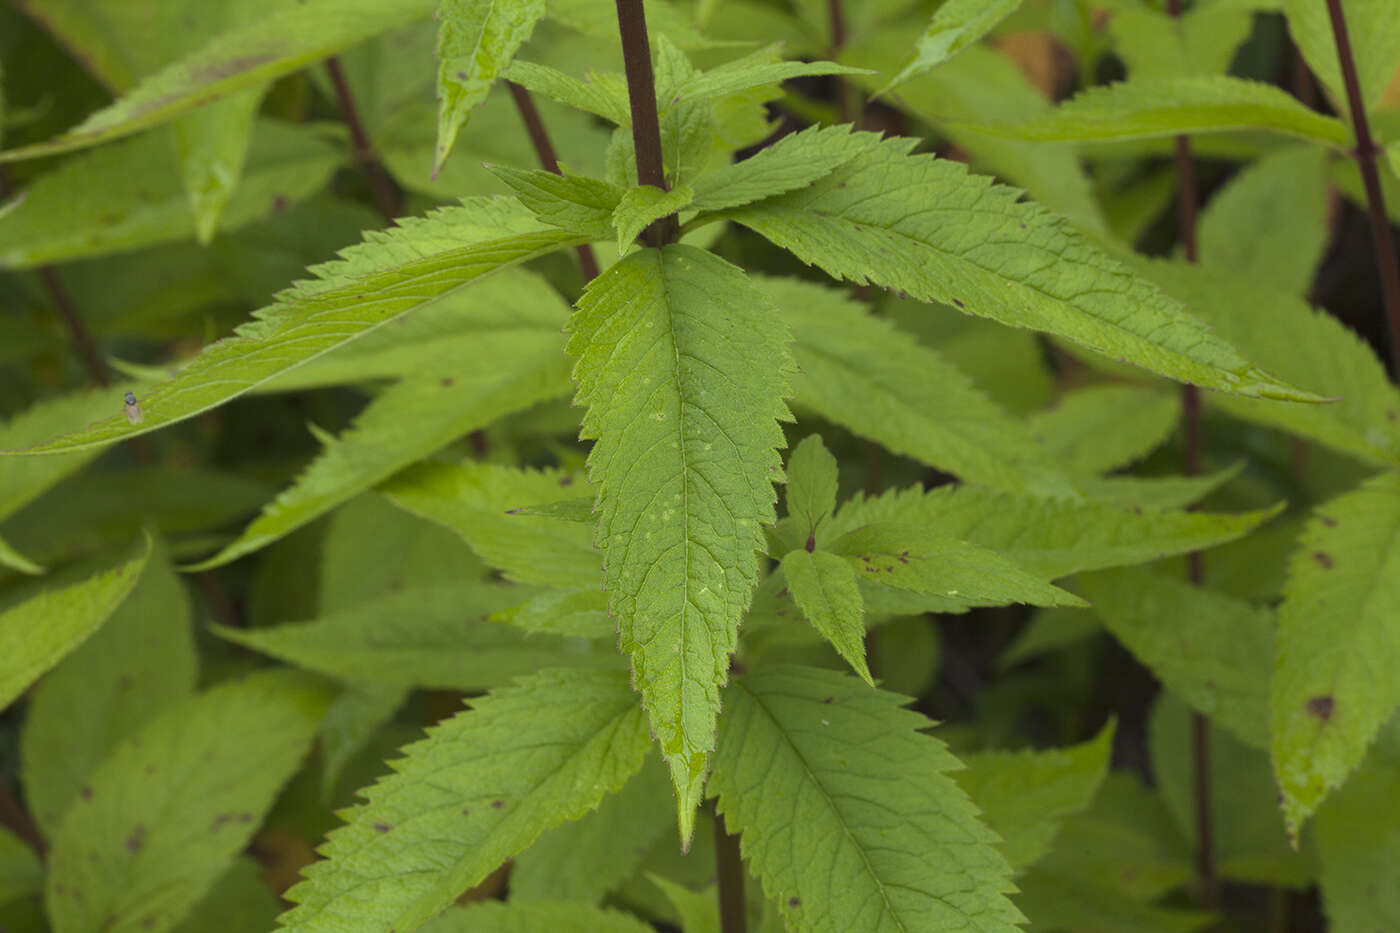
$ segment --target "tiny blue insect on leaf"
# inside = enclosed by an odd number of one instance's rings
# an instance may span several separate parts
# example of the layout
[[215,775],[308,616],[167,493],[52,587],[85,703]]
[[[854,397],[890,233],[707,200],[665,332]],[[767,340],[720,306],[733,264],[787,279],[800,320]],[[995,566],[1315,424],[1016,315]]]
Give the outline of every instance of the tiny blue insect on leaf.
[[125,394],[124,402],[125,400],[124,410],[129,422],[134,425],[143,423],[144,415],[141,408],[132,392],[128,391]]

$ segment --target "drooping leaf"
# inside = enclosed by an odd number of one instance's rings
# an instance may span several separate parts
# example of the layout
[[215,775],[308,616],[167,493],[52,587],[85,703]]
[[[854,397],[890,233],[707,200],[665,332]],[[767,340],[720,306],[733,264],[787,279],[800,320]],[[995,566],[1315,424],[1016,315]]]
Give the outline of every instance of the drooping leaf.
[[1378,730],[1400,704],[1400,682],[1390,674],[1400,662],[1400,632],[1394,621],[1400,614],[1400,473],[1391,471],[1372,478],[1354,490],[1319,506],[1306,526],[1290,564],[1284,599],[1278,613],[1270,710],[1271,752],[1288,830],[1293,837],[1326,796],[1344,782],[1360,762]]
[[35,689],[29,704],[21,746],[22,774],[29,811],[43,832],[53,835],[70,804],[109,752],[157,714],[194,694],[197,669],[188,598],[162,547],[151,557],[131,592],[103,627],[55,668]]
[[1273,613],[1152,569],[1122,568],[1078,576],[1077,585],[1110,631],[1171,690],[1247,744],[1261,748],[1267,741],[1268,687],[1273,649]]
[[1020,6],[1020,0],[950,0],[938,7],[928,25],[916,42],[913,55],[896,76],[890,80],[881,93],[886,92],[912,78],[930,70],[957,54],[964,47],[974,43]]
[[117,609],[136,585],[151,554],[152,542],[148,536],[127,547],[118,558],[96,566],[73,568],[91,571],[89,575],[76,578],[73,572],[43,581],[36,581],[0,611],[0,642],[7,647],[0,661],[0,709],[7,707],[42,674],[87,640]]
[[542,634],[528,635],[517,629],[487,621],[488,616],[523,599],[519,588],[494,584],[445,584],[395,592],[358,607],[331,612],[313,620],[260,629],[217,628],[215,633],[233,642],[348,682],[389,687],[476,690],[497,686],[544,666],[615,667],[622,664],[612,649]]
[[471,702],[472,707],[429,731],[429,738],[408,747],[393,774],[366,791],[368,802],[347,812],[348,825],[332,832],[321,852],[327,857],[304,870],[305,879],[287,893],[297,906],[281,918],[284,929],[299,933],[377,933],[413,929],[452,904],[454,899],[549,828],[584,815],[640,768],[650,743],[645,716],[624,675],[561,670],[541,672]]
[[232,93],[256,87],[363,40],[430,14],[436,0],[310,0],[304,3],[286,5],[250,23],[231,29],[144,79],[114,103],[92,115],[66,133],[50,141],[0,153],[0,162],[38,157],[90,146],[158,125],[202,105]]
[[984,821],[1005,840],[1000,847],[1014,871],[1022,871],[1048,852],[1064,818],[1084,810],[1089,805],[1107,773],[1115,726],[1111,723],[1092,741],[1061,749],[1014,752],[983,751],[964,757],[966,769],[955,773],[954,778],[982,812]]
[[863,601],[857,584],[856,573],[851,564],[838,555],[823,551],[811,552],[800,548],[790,552],[782,559],[781,568],[793,599],[805,617],[837,651],[863,680],[874,686],[866,660],[864,643],[865,629]]
[[256,320],[240,327],[235,337],[211,345],[183,367],[171,381],[155,388],[142,401],[145,417],[142,425],[131,425],[121,412],[82,431],[30,449],[35,452],[54,452],[104,445],[182,420],[225,402],[406,312],[489,273],[576,242],[566,232],[546,228],[515,200],[468,199],[460,206],[442,209],[422,219],[407,219],[390,232],[370,233],[364,243],[341,252],[344,259],[310,269],[317,279],[300,282],[279,296],[277,303],[255,314]]
[[1392,928],[1400,923],[1400,890],[1394,883],[1395,864],[1400,855],[1400,812],[1393,804],[1400,792],[1400,761],[1374,753],[1359,771],[1320,810],[1315,821],[1322,899],[1330,930],[1340,933],[1361,933]]
[[957,369],[906,334],[870,314],[856,301],[831,289],[789,279],[759,279],[760,287],[777,302],[796,339],[793,352],[800,371],[794,382],[794,398],[823,416],[894,451],[975,482],[1016,491],[1073,494],[1068,481],[1051,467],[1024,426],[992,402]]
[[511,513],[521,507],[554,500],[582,484],[581,474],[552,470],[524,470],[479,463],[450,464],[429,462],[407,469],[382,486],[382,490],[398,507],[455,531],[488,564],[501,570],[511,580],[554,587],[598,589],[601,578],[600,554],[591,547],[592,527]]
[[628,189],[612,213],[612,225],[616,229],[618,252],[622,253],[632,244],[645,228],[654,221],[675,213],[688,205],[694,196],[690,185],[680,185],[667,192],[647,184]]
[[995,837],[978,819],[974,807],[948,773],[960,766],[941,741],[920,731],[929,724],[921,715],[899,709],[902,697],[872,690],[853,678],[808,668],[777,668],[738,677],[728,691],[711,782],[729,830],[738,833],[744,858],[761,879],[767,896],[778,903],[790,928],[813,931],[884,930],[931,931],[960,928],[1011,933],[1022,919],[1004,895],[1012,889],[1009,867],[994,846]]
[[[559,901],[596,905],[640,868],[650,846],[660,839],[670,825],[673,800],[666,771],[658,756],[648,756],[646,764],[620,791],[603,799],[596,810],[547,832],[515,859],[510,881],[510,898],[513,903]],[[579,859],[579,853],[588,853],[587,859]]]
[[814,126],[785,136],[746,159],[725,165],[699,176],[693,184],[695,196],[690,206],[701,211],[720,210],[745,204],[799,188],[825,175],[851,159],[869,145],[869,141],[842,126],[828,127]]
[[1052,408],[1032,416],[1029,426],[1032,434],[1048,452],[1052,460],[1074,474],[1101,473],[1126,466],[1146,455],[1166,441],[1176,427],[1180,404],[1174,396],[1151,388],[1107,384],[1064,393]]
[[[1400,29],[1393,6],[1383,0],[1340,0],[1364,107],[1368,110],[1373,108],[1393,77],[1400,62]],[[1345,89],[1327,3],[1310,3],[1305,0],[1284,0],[1283,5],[1291,36],[1311,69],[1341,108],[1349,108],[1349,100]]]
[[1310,146],[1295,146],[1267,155],[1245,168],[1212,198],[1202,215],[1198,232],[1200,264],[1247,279],[1266,282],[1274,289],[1296,295],[1308,293],[1330,236],[1327,227],[1327,153]]
[[909,155],[913,139],[890,139],[805,188],[723,213],[837,278],[898,289],[918,299],[938,301],[1012,325],[1047,331],[1172,378],[1241,394],[1316,400],[1259,370],[1164,295],[1092,248],[1061,221],[1034,204],[1018,202],[1019,192],[967,174],[962,166],[926,155]]
[[168,931],[194,906],[245,846],[280,787],[301,763],[329,695],[304,677],[283,671],[258,673],[226,682],[179,704],[154,719],[104,761],[66,815],[52,842],[45,901],[56,933],[84,933],[103,928],[115,931]]
[[1274,514],[1274,510],[1239,513],[1203,513],[1122,508],[1098,503],[1075,503],[1009,495],[969,486],[946,486],[925,492],[920,487],[888,492],[872,500],[858,496],[842,506],[833,529],[842,531],[879,521],[911,522],[937,529],[938,533],[990,549],[1037,575],[1052,579],[1087,570],[1137,563],[1208,547],[1240,537]]
[[1020,139],[1050,141],[1110,141],[1241,130],[1268,130],[1340,148],[1348,142],[1348,129],[1339,120],[1308,109],[1289,94],[1271,85],[1223,75],[1134,80],[1088,89],[1043,116],[1020,123],[977,123],[969,127],[983,133]]
[[773,481],[782,476],[776,448],[784,442],[776,420],[789,416],[782,400],[792,371],[786,329],[769,301],[732,265],[691,247],[678,245],[631,254],[591,283],[570,323],[569,351],[576,359],[577,402],[588,406],[582,435],[597,439],[588,460],[590,478],[598,489],[597,544],[603,552],[610,611],[618,620],[622,651],[631,657],[637,685],[677,787],[683,841],[689,839],[719,710],[718,686],[726,681],[740,617],[756,583],[755,553],[764,547],[761,526],[775,520]]
[[451,908],[421,928],[422,933],[649,933],[653,928],[635,917],[617,910],[566,903],[504,903],[489,900],[462,908]]
[[484,99],[492,84],[533,31],[536,24],[545,14],[545,0],[443,0],[437,11],[439,24],[438,73],[437,77],[439,102],[438,143],[433,165],[434,175],[440,170],[472,108]]

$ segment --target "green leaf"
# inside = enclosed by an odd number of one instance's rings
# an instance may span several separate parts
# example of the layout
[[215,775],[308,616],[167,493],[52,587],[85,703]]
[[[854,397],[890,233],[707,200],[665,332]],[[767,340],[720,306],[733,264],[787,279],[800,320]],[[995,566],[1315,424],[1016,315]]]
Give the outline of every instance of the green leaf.
[[41,892],[43,887],[44,868],[37,855],[26,842],[7,828],[0,826],[0,904],[6,904]]
[[600,554],[592,547],[591,518],[588,526],[561,525],[557,520],[510,513],[533,504],[552,501],[582,483],[582,475],[554,470],[524,470],[482,463],[449,464],[429,462],[405,470],[380,488],[400,508],[455,531],[488,564],[501,570],[508,579],[554,587],[597,589],[601,578]]
[[756,584],[755,553],[764,547],[761,525],[775,521],[773,482],[783,476],[776,448],[784,442],[776,420],[789,416],[782,401],[792,371],[786,329],[771,304],[736,268],[710,254],[678,244],[631,254],[590,283],[570,324],[569,352],[576,358],[577,403],[588,406],[581,435],[596,440],[588,460],[590,480],[598,487],[598,545],[603,552],[610,611],[618,622],[622,651],[631,657],[636,681],[677,790],[682,840],[689,840],[719,710],[718,686],[726,681],[739,621]]
[[551,664],[599,668],[617,667],[621,663],[614,651],[575,640],[525,632],[486,620],[490,614],[519,602],[524,594],[515,587],[480,583],[424,586],[389,594],[360,606],[331,612],[312,620],[268,628],[246,629],[219,627],[213,631],[228,640],[346,682],[384,687],[477,690],[502,685],[512,678]]
[[1000,847],[1014,871],[1022,871],[1048,852],[1065,818],[1087,809],[1107,773],[1115,728],[1112,721],[1090,742],[1061,749],[1012,752],[988,751],[968,755],[963,759],[967,769],[954,774],[956,781],[978,807],[986,824],[1005,840]]
[[437,11],[439,30],[437,87],[439,100],[438,142],[433,165],[434,176],[440,170],[471,110],[484,99],[492,84],[508,64],[522,44],[528,40],[536,24],[545,14],[545,0],[443,0]]
[[564,232],[546,228],[516,201],[497,199],[466,199],[461,206],[442,209],[423,219],[404,219],[394,230],[369,234],[365,242],[342,252],[343,259],[310,269],[317,279],[300,282],[281,294],[275,304],[254,314],[257,319],[237,329],[237,336],[209,345],[173,378],[141,399],[145,417],[143,425],[131,425],[121,412],[82,431],[33,448],[32,452],[57,452],[107,444],[189,418],[240,395],[266,381],[484,275],[576,242]]
[[50,836],[57,830],[62,816],[108,753],[157,714],[194,694],[198,667],[191,625],[191,608],[182,584],[173,572],[163,548],[157,549],[129,594],[104,626],[53,670],[32,692],[21,743],[22,775],[29,811],[40,828]]
[[648,873],[647,879],[659,888],[675,910],[680,919],[683,933],[721,933],[718,902],[716,885],[712,884],[705,890],[697,891],[654,873]]
[[612,213],[611,222],[617,233],[617,244],[619,253],[624,252],[649,224],[657,220],[675,213],[688,205],[693,197],[693,191],[689,185],[682,184],[668,191],[648,185],[642,185],[629,189],[623,196]]
[[209,245],[221,225],[222,216],[242,177],[257,113],[266,89],[264,85],[205,105],[175,122],[172,127],[185,191],[194,220],[195,237],[202,246]]
[[1075,483],[1087,497],[1098,502],[1123,508],[1140,507],[1160,510],[1181,509],[1190,506],[1242,474],[1245,465],[1244,461],[1238,461],[1231,466],[1212,473],[1195,476],[1139,476],[1122,474],[1105,477],[1078,477]]
[[1390,472],[1373,477],[1359,487],[1318,507],[1306,526],[1291,561],[1276,631],[1270,726],[1272,756],[1288,831],[1293,838],[1329,792],[1341,785],[1360,762],[1378,730],[1400,704],[1400,682],[1390,674],[1400,662],[1400,631],[1394,623],[1400,612],[1400,473]]
[[607,182],[583,176],[536,170],[524,170],[492,165],[492,172],[514,190],[522,201],[541,221],[594,240],[607,239],[613,230],[613,213],[624,196],[624,191]]
[[[596,810],[547,832],[515,859],[510,879],[510,902],[568,901],[596,905],[638,870],[649,848],[660,839],[670,824],[673,799],[666,771],[658,756],[648,756],[643,768],[620,791],[603,799]],[[587,859],[579,859],[579,853],[588,853]]]
[[0,538],[0,566],[5,566],[23,573],[34,575],[45,573],[45,568],[33,562],[2,538]]
[[1126,466],[1146,456],[1166,441],[1177,427],[1180,403],[1176,397],[1151,388],[1108,384],[1073,390],[1062,395],[1051,409],[1033,415],[1029,420],[1031,434],[1046,450],[1051,459],[1072,473],[1089,474],[1106,472]]
[[915,140],[892,138],[808,187],[724,213],[839,279],[897,289],[923,301],[938,301],[1009,324],[1047,331],[1172,378],[1243,394],[1314,400],[1256,368],[1159,292],[1092,248],[1063,222],[1035,204],[1018,202],[1019,192],[967,174],[963,166],[927,155],[908,155]]
[[[67,160],[28,187],[24,203],[0,226],[0,267],[17,269],[130,250],[194,237],[197,229],[169,133],[163,132],[145,135]],[[339,146],[307,129],[271,120],[259,121],[245,176],[218,218],[219,230],[232,230],[263,218],[320,190],[344,158]]]
[[859,676],[873,687],[874,683],[866,661],[864,640],[865,634],[864,607],[852,565],[835,554],[819,551],[812,553],[801,548],[790,552],[782,559],[781,568],[793,599],[805,617],[837,651]]
[[151,554],[152,542],[148,536],[125,549],[121,556],[98,566],[87,577],[78,577],[76,571],[35,582],[0,609],[0,641],[6,645],[5,655],[0,661],[0,709],[7,707],[42,674],[83,643],[113,614],[135,587]]
[[1247,166],[1213,197],[1202,214],[1198,233],[1201,264],[1242,278],[1269,283],[1269,288],[1299,296],[1308,292],[1330,237],[1327,219],[1327,153],[1314,147],[1294,146],[1272,153]]
[[[1400,63],[1400,27],[1393,5],[1384,0],[1340,0],[1364,106],[1368,111],[1376,107]],[[1327,4],[1307,2],[1303,0],[1284,0],[1283,7],[1286,13],[1290,34],[1310,68],[1337,103],[1339,112],[1349,107]]]
[[1111,633],[1171,690],[1251,747],[1264,747],[1268,733],[1268,695],[1273,639],[1273,614],[1233,598],[1151,570],[1127,568],[1080,575],[1078,586]]
[[362,751],[376,732],[389,721],[407,698],[407,691],[401,687],[371,685],[345,690],[329,705],[317,734],[322,757],[321,776],[321,791],[323,799],[331,798],[346,767],[356,754]]
[[281,918],[284,928],[295,933],[387,933],[390,929],[410,930],[437,914],[508,858],[527,848],[540,833],[566,820],[580,818],[639,769],[650,744],[645,716],[624,675],[561,670],[541,672],[471,702],[472,708],[431,729],[427,739],[408,747],[392,774],[366,791],[367,802],[345,813],[350,824],[332,832],[321,850],[326,859],[306,867],[303,880],[286,895],[298,905]]
[[32,158],[82,148],[147,129],[232,93],[257,87],[364,40],[430,14],[435,0],[308,0],[304,3],[283,6],[256,20],[229,30],[140,81],[131,91],[54,140],[0,153],[0,162]]
[[873,632],[870,656],[871,663],[885,689],[905,695],[917,697],[923,696],[937,679],[942,653],[940,635],[928,616],[911,616],[888,621]]
[[825,127],[814,126],[784,136],[743,161],[726,164],[697,178],[694,184],[695,196],[690,206],[700,211],[712,211],[738,206],[796,189],[824,176],[852,159],[870,143],[844,126]]
[[1374,755],[1319,812],[1315,823],[1323,908],[1334,933],[1358,933],[1395,928],[1400,922],[1400,889],[1393,883],[1395,866],[1400,856],[1400,812],[1393,804],[1400,792],[1400,762]]
[[968,127],[982,133],[1019,139],[1049,141],[1110,141],[1241,130],[1267,130],[1342,148],[1349,142],[1349,132],[1341,121],[1306,108],[1287,93],[1271,85],[1222,75],[1133,80],[1088,89],[1041,117],[1019,123],[972,123]]
[[1227,72],[1238,47],[1249,37],[1254,17],[1250,5],[1227,3],[1200,4],[1176,16],[1147,6],[1130,6],[1114,10],[1108,25],[1116,53],[1124,62],[1132,79],[1168,78],[1186,75],[1217,75]]
[[935,931],[962,928],[1011,933],[1022,919],[1004,895],[1012,890],[1009,867],[995,848],[995,836],[977,819],[976,810],[948,773],[960,766],[941,741],[920,731],[930,724],[922,715],[900,709],[901,696],[867,688],[851,677],[807,668],[777,668],[738,677],[728,691],[711,782],[729,831],[739,833],[743,857],[761,879],[767,896],[779,904],[789,928],[814,931],[884,930]]
[[95,929],[168,931],[195,905],[245,846],[283,783],[301,764],[329,696],[303,677],[285,672],[263,672],[221,684],[164,712],[124,743],[90,776],[89,789],[70,808],[52,842],[45,902],[56,933],[86,933]]
[[498,321],[477,321],[470,353],[496,364],[466,369],[455,348],[420,360],[418,372],[379,394],[360,412],[352,426],[336,438],[327,440],[319,454],[291,486],[284,490],[234,541],[190,569],[201,570],[219,566],[262,548],[465,435],[544,400],[568,395],[568,367],[559,350],[558,320],[543,327],[536,321]]
[[1240,537],[1274,514],[1276,510],[1236,513],[1214,513],[1136,510],[1095,503],[1077,503],[1013,496],[968,486],[946,486],[926,492],[918,487],[886,493],[874,500],[856,496],[839,511],[834,531],[845,531],[873,522],[908,522],[938,529],[938,533],[990,549],[1032,573],[1051,579],[1082,571],[1135,563],[1206,548]]
[[1024,426],[987,398],[961,371],[887,322],[869,314],[860,303],[832,289],[788,279],[758,279],[761,288],[778,303],[795,336],[794,356],[800,371],[794,382],[795,399],[825,418],[876,441],[894,453],[906,455],[970,481],[1000,488],[1072,495],[1070,483],[1050,466]]
[[462,908],[451,908],[421,928],[422,933],[651,933],[654,927],[617,910],[561,903],[504,903],[488,900]]
[[550,518],[559,521],[591,525],[593,521],[594,496],[583,496],[559,500],[538,505],[522,506],[508,510],[509,514],[515,515]]
[[490,621],[503,623],[527,632],[542,632],[584,638],[604,638],[616,635],[616,626],[607,611],[607,596],[597,586],[582,590],[551,590],[531,598],[517,606],[495,612],[489,617]]
[[210,917],[218,917],[221,927],[229,933],[251,933],[271,929],[281,908],[279,899],[264,880],[262,865],[252,857],[244,855],[237,858],[232,865],[201,900],[191,909],[185,921],[176,928],[176,933],[200,933]]
[[793,545],[800,548],[809,538],[815,544],[816,531],[835,513],[838,485],[838,470],[836,458],[825,448],[819,435],[809,435],[796,446],[789,455],[786,467],[787,479],[784,496],[787,513],[786,522],[791,522],[798,541]]
[[535,94],[541,95],[573,108],[597,115],[621,127],[630,127],[631,120],[625,81],[621,75],[610,73],[591,73],[582,81],[550,67],[529,62],[516,60],[505,70],[505,78],[518,84]]
[[[551,0],[549,7],[549,19],[594,38],[616,43],[618,35],[615,6],[607,0]],[[693,24],[690,12],[667,0],[646,0],[645,13],[649,30],[653,37],[663,34],[681,48],[704,48],[730,43],[717,43],[704,37]]]
[[1218,333],[1291,382],[1336,399],[1325,406],[1247,399],[1219,394],[1207,395],[1205,401],[1245,420],[1276,427],[1312,439],[1373,464],[1400,463],[1400,392],[1390,381],[1373,348],[1330,313],[1309,308],[1303,300],[1257,279],[1247,280],[1186,263],[1132,260],[1134,266],[1186,304]]
[[828,546],[829,550],[844,557],[855,568],[857,575],[870,582],[923,594],[950,597],[975,605],[1002,605],[1010,603],[1027,603],[1035,605],[1085,605],[1078,597],[1042,581],[1002,555],[946,535],[941,527],[916,524],[906,521],[871,522],[843,535]]
[[1021,5],[1020,0],[949,0],[939,6],[923,33],[916,42],[913,55],[880,93],[884,93],[912,78],[928,71],[954,56],[965,47],[976,42]]
[[1130,897],[1120,889],[1095,879],[1035,869],[1016,880],[1021,893],[1016,898],[1016,904],[1034,920],[1036,930],[1111,930],[1115,933],[1190,933],[1210,927],[1219,918],[1210,912],[1164,907]]

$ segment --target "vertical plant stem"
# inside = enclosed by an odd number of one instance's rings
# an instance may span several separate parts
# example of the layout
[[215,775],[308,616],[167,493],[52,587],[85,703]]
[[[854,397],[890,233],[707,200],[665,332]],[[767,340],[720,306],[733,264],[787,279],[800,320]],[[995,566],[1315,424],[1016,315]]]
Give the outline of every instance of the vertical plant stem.
[[720,923],[721,933],[746,933],[746,908],[744,890],[744,874],[738,836],[728,834],[723,816],[715,809],[715,843]]
[[1381,283],[1390,341],[1392,376],[1400,380],[1400,263],[1386,211],[1377,165],[1377,158],[1380,151],[1371,134],[1360,87],[1346,23],[1340,0],[1327,0],[1328,7],[1357,143],[1354,155],[1361,173],[1366,192],[1373,237],[1373,245]]
[[[531,95],[525,88],[507,80],[506,84],[526,129],[538,159],[545,170],[557,174],[562,174],[555,150]],[[591,245],[585,243],[576,247],[576,253],[585,281],[592,281],[599,273],[599,267]]]
[[67,332],[74,351],[82,363],[92,381],[103,388],[111,385],[111,380],[90,335],[86,330],[68,294],[52,266],[42,266],[37,271],[39,277],[54,304]]
[[[1199,901],[1204,908],[1212,909],[1219,903],[1219,888],[1215,862],[1210,792],[1211,776],[1208,721],[1197,712],[1192,719],[1193,743],[1192,749],[1196,827],[1196,869]],[[1177,197],[1179,234],[1187,261],[1193,263],[1197,261],[1196,221],[1198,192],[1190,141],[1186,134],[1176,137],[1175,155],[1178,176]],[[1184,473],[1189,476],[1200,473],[1200,396],[1198,387],[1187,385],[1182,388],[1182,421],[1184,436]],[[1188,573],[1191,584],[1204,585],[1204,568],[1200,551],[1188,554]],[[1168,0],[1168,12],[1173,18],[1181,15],[1181,0]]]
[[383,168],[361,120],[355,100],[338,59],[333,56],[326,59],[326,68],[334,89],[341,112],[350,133],[354,158],[364,175],[368,184],[377,209],[387,223],[391,223],[400,213],[399,200],[392,182]]
[[[648,34],[642,0],[616,0],[616,5],[628,91],[637,168],[638,184],[669,190],[665,179],[662,147]],[[676,240],[679,230],[677,217],[673,214],[653,222],[643,234],[643,240],[650,246],[658,248]]]

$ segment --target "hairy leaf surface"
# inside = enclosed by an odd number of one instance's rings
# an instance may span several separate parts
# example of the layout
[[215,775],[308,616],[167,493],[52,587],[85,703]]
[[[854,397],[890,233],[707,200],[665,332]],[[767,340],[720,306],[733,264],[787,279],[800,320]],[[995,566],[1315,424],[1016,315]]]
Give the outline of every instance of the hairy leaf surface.
[[150,722],[102,763],[68,812],[53,840],[45,902],[56,933],[86,933],[100,929],[129,932],[170,930],[196,904],[248,842],[282,784],[300,766],[329,696],[322,688],[302,676],[283,671],[258,673],[229,680],[172,708]]
[[1400,660],[1400,546],[1400,473],[1391,471],[1372,478],[1354,490],[1319,506],[1306,526],[1291,561],[1276,633],[1270,722],[1271,750],[1289,835],[1295,835],[1328,793],[1342,784],[1360,762],[1378,730],[1400,704],[1400,680],[1392,675]]
[[920,731],[930,724],[921,715],[900,709],[901,696],[867,688],[855,679],[826,671],[793,667],[756,672],[737,678],[728,692],[712,780],[728,828],[740,834],[741,850],[791,928],[807,931],[937,931],[957,929],[1012,932],[1022,918],[1005,896],[1012,889],[1009,866],[995,848],[996,836],[982,824],[972,803],[947,773],[961,767],[941,741]]
[[765,547],[761,526],[775,521],[773,481],[782,477],[777,449],[784,441],[776,420],[789,417],[782,400],[792,371],[786,329],[769,301],[734,267],[708,253],[679,245],[631,254],[591,283],[570,323],[569,351],[576,359],[577,402],[588,406],[582,436],[597,439],[588,460],[590,478],[598,488],[597,545],[602,549],[610,610],[618,621],[622,651],[631,657],[635,680],[677,787],[683,838],[688,840],[719,713],[718,686],[726,681],[739,621],[757,581],[756,553]]
[[280,919],[285,929],[299,933],[387,933],[391,930],[411,930],[451,905],[455,898],[555,824],[581,817],[641,768],[649,743],[646,719],[624,675],[560,670],[541,672],[471,702],[472,708],[431,729],[428,738],[407,748],[394,773],[366,791],[368,802],[345,813],[350,824],[332,832],[321,851],[327,858],[306,868],[303,880],[287,894],[298,905]]
[[500,199],[468,199],[460,206],[446,208],[420,219],[408,219],[389,232],[371,232],[364,243],[341,252],[343,259],[309,269],[318,279],[298,282],[229,338],[208,346],[172,379],[143,397],[144,424],[132,426],[121,412],[82,431],[30,449],[34,452],[56,452],[107,444],[180,421],[228,401],[266,381],[490,272],[577,242],[566,233],[543,226],[516,201]]
[[1019,192],[967,174],[963,166],[926,155],[909,155],[914,139],[892,139],[880,143],[809,187],[724,213],[837,278],[898,289],[921,300],[938,301],[1012,325],[1047,331],[1172,378],[1241,394],[1316,400],[1261,371],[1160,292],[1089,246],[1061,220],[1034,204],[1018,202]]

